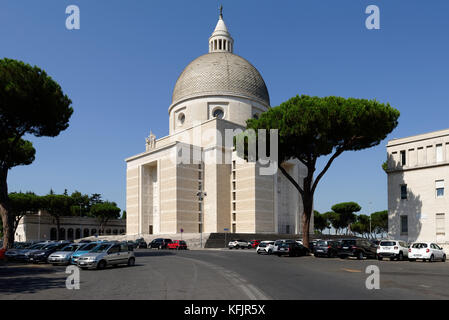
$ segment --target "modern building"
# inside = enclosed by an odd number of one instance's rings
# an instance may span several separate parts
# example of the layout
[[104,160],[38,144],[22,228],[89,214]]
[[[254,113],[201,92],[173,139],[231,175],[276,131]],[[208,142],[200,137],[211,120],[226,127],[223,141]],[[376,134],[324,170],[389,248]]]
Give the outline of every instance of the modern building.
[[[116,235],[125,234],[126,230],[126,224],[125,220],[119,219],[113,219],[108,221],[103,229],[100,229],[99,223],[96,218],[88,217],[65,216],[60,218],[60,231],[59,236],[60,240],[73,240],[85,237],[97,235]],[[44,211],[40,211],[36,214],[30,214],[23,217],[19,223],[15,235],[15,241],[23,242],[24,241],[34,241],[57,240],[57,227],[55,219]]]
[[396,239],[400,239],[411,242],[416,241],[433,241],[447,248],[449,244],[449,198],[444,185],[449,183],[449,129],[442,130],[389,141],[387,145],[388,202],[389,220],[389,236]]
[[[158,139],[151,132],[146,141],[146,151],[127,159],[127,199],[127,235],[155,235],[159,234],[232,232],[239,233],[284,233],[297,234],[301,232],[302,206],[298,193],[291,183],[276,169],[273,174],[262,174],[261,169],[265,166],[257,162],[247,162],[238,157],[233,147],[226,138],[229,131],[245,130],[246,120],[259,115],[270,108],[270,98],[265,82],[258,70],[248,61],[234,53],[236,46],[220,13],[218,23],[207,43],[209,52],[192,61],[180,75],[173,90],[172,101],[168,108],[169,135]],[[297,162],[292,161],[283,166],[300,184],[307,169]]]

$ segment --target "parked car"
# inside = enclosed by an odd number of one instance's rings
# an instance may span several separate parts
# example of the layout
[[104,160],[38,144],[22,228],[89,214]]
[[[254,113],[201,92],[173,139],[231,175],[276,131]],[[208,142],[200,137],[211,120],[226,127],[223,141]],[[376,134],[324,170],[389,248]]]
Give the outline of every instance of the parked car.
[[258,246],[256,250],[257,253],[260,254],[268,254],[268,255],[272,254],[274,246],[275,241],[261,241]]
[[148,244],[147,243],[144,239],[145,238],[139,238],[138,240],[137,238],[135,242],[136,244],[135,248],[140,248],[140,249],[144,248],[148,248]]
[[103,269],[110,265],[126,264],[129,266],[133,266],[135,263],[135,256],[131,246],[126,243],[102,243],[97,246],[92,250],[88,253],[81,256],[78,260],[77,264],[80,268],[85,269],[97,268],[98,269]]
[[50,243],[39,243],[34,245],[33,245],[28,248],[24,249],[20,249],[14,253],[10,253],[10,250],[7,251],[6,254],[9,260],[10,258],[13,260],[25,262],[29,260],[28,259],[29,255],[33,253],[33,252],[41,249]]
[[260,240],[250,240],[248,243],[248,248],[257,248],[260,242]]
[[0,251],[0,260],[2,260],[6,257],[5,256],[6,249],[1,248]]
[[379,242],[377,249],[377,254],[378,260],[383,260],[383,258],[388,258],[391,260],[397,259],[402,261],[404,258],[408,258],[408,246],[405,242],[397,240],[383,240]]
[[293,243],[291,243],[285,242],[281,244],[276,252],[276,254],[280,257],[284,255],[293,256],[300,256],[309,255],[310,251],[309,249],[302,245],[295,242]]
[[73,254],[80,248],[85,244],[80,242],[75,244],[70,244],[55,252],[51,253],[48,257],[47,261],[52,264],[55,265],[62,264],[66,265],[70,264],[71,259]]
[[244,249],[244,248],[248,248],[248,242],[244,240],[233,240],[228,243],[228,248],[231,249],[237,249],[241,248]]
[[148,247],[151,248],[163,249],[167,249],[169,243],[173,242],[172,241],[171,239],[158,238],[151,241]]
[[281,240],[276,240],[274,243],[273,250],[272,248],[272,253],[276,253],[281,245],[284,243],[296,243],[298,242],[292,239],[279,239]]
[[187,245],[185,241],[183,240],[173,240],[172,242],[167,245],[168,249],[181,250],[187,250]]
[[340,258],[355,257],[360,260],[365,257],[370,258],[377,258],[377,245],[373,244],[367,240],[363,239],[343,239],[340,244],[338,248],[338,255]]
[[93,242],[91,240],[83,239],[84,240],[80,240],[79,243],[88,243]]
[[52,243],[48,244],[40,249],[32,252],[28,255],[28,262],[37,263],[43,262],[47,262],[47,260],[50,254],[59,250],[68,245],[66,244],[68,243],[63,243],[59,242],[61,243]]
[[434,243],[428,242],[417,242],[413,243],[409,249],[408,256],[409,261],[415,261],[418,259],[425,261],[433,262],[437,260],[446,261],[446,255],[443,249]]
[[316,243],[313,248],[313,252],[315,257],[334,257],[338,256],[338,249],[339,243],[338,241],[328,240],[317,240]]
[[[87,243],[82,245],[77,251],[73,253],[70,262],[72,264],[77,265],[77,262],[80,256],[89,252],[101,243],[91,242],[91,243]],[[102,243],[106,243],[107,242],[102,242]]]

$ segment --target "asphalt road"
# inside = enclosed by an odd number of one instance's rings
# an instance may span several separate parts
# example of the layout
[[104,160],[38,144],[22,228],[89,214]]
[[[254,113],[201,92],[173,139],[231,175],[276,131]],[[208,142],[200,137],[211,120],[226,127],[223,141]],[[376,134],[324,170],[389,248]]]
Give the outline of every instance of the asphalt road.
[[[54,267],[50,265],[39,265],[9,264],[0,266],[0,299],[136,299],[167,300],[176,299],[237,300],[292,299],[296,300],[321,299],[449,299],[449,263],[436,262],[431,263],[400,261],[389,261],[316,258],[312,256],[304,257],[283,257],[258,255],[252,250],[199,250],[185,251],[149,250],[136,250],[136,266],[109,268],[102,270],[80,270],[80,290],[68,290],[65,285],[66,279],[65,267]],[[365,284],[368,275],[364,272],[369,265],[378,266],[380,271],[380,289],[368,290]]]

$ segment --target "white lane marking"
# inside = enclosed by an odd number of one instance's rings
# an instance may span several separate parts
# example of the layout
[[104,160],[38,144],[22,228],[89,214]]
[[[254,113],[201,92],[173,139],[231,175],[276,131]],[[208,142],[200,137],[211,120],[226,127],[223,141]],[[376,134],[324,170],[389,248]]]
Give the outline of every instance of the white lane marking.
[[270,300],[271,298],[253,285],[249,283],[243,278],[238,274],[234,272],[213,264],[199,260],[191,258],[181,257],[184,259],[192,260],[198,263],[200,263],[212,269],[221,274],[224,278],[230,282],[235,286],[239,288],[247,295],[250,300]]

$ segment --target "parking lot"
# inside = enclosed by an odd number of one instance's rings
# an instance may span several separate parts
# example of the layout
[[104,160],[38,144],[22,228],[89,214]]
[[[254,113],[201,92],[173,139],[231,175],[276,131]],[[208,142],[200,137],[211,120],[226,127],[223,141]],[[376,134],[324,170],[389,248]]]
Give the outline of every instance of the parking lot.
[[[66,285],[66,267],[46,264],[35,265],[31,264],[9,263],[0,265],[0,299],[149,299],[154,300],[181,299],[233,300],[293,299],[297,300],[314,299],[449,299],[449,262],[430,263],[401,261],[381,261],[370,259],[363,260],[331,258],[317,258],[313,256],[293,257],[279,257],[271,255],[257,255],[254,249],[236,250],[197,250],[179,251],[148,249],[136,249],[136,265],[132,267],[110,267],[103,270],[80,270],[80,290],[67,290]],[[380,271],[380,289],[367,290],[365,283],[369,275],[364,272],[369,265],[378,266]]]

